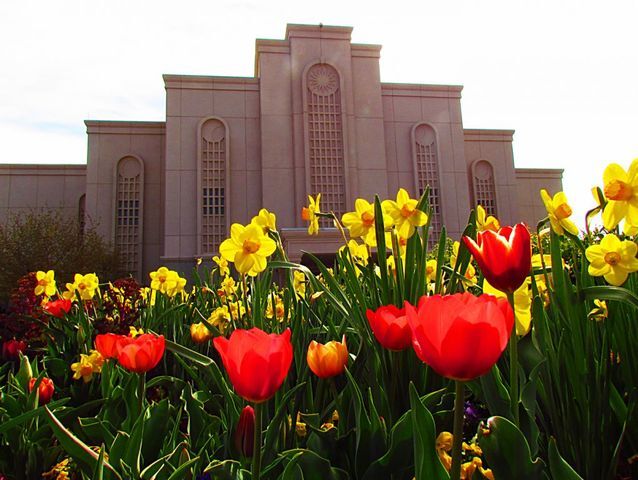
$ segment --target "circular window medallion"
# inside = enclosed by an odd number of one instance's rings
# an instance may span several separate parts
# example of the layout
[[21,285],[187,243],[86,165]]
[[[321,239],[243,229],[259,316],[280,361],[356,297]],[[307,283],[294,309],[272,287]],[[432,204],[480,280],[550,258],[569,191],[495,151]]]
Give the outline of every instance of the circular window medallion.
[[313,94],[324,96],[332,94],[336,92],[339,83],[336,71],[331,67],[327,65],[314,65],[308,73],[308,87]]

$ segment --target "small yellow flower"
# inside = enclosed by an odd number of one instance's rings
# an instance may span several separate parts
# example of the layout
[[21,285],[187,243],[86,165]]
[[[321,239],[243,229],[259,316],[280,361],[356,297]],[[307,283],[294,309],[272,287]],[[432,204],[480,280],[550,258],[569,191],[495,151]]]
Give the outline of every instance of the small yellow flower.
[[195,343],[199,344],[204,343],[212,338],[213,336],[212,332],[206,327],[203,322],[198,322],[200,323],[191,324],[190,328],[190,332],[191,338]]
[[552,198],[546,189],[541,189],[540,194],[548,215],[552,229],[557,235],[564,235],[565,230],[574,235],[578,235],[578,228],[569,218],[572,214],[572,210],[567,201],[565,193],[561,191],[555,194]]
[[[532,279],[528,278],[514,293],[514,299],[516,319],[516,332],[518,336],[524,336],[530,331],[531,325],[531,298],[529,292],[529,286]],[[483,285],[483,292],[498,297],[506,298],[506,293],[496,289],[492,286],[484,278]]]
[[383,209],[392,219],[397,230],[399,236],[406,239],[411,237],[415,231],[416,227],[426,225],[428,218],[427,214],[417,209],[418,200],[410,198],[408,193],[405,189],[400,188],[397,194],[396,201],[388,200],[384,200],[381,205]]
[[608,318],[608,308],[606,302],[603,300],[595,299],[594,302],[595,307],[589,312],[588,317],[590,319],[598,321],[598,322],[603,321]]
[[262,228],[264,234],[269,234],[267,233],[271,231],[276,232],[276,218],[275,214],[270,212],[267,209],[263,208],[259,211],[258,215],[253,217],[250,224],[254,224]]
[[202,259],[201,257],[200,257],[196,259],[196,266],[200,266],[201,265],[203,260]]
[[615,163],[609,164],[603,172],[604,194],[608,202],[603,211],[602,217],[604,226],[607,230],[611,230],[617,226],[620,221],[624,219],[632,225],[638,225],[638,158],[632,161],[628,171],[626,171],[619,165]]
[[[366,244],[372,247],[376,247],[377,241],[375,231],[375,222],[374,205],[359,197],[355,202],[355,211],[346,213],[342,217],[342,224],[348,228],[351,237],[356,238],[362,238]],[[384,213],[382,221],[385,229],[389,228],[393,223],[391,215]]]
[[479,232],[490,230],[497,232],[500,228],[500,223],[496,217],[490,215],[488,216],[485,210],[481,205],[477,205],[476,216],[476,225]]
[[137,337],[137,336],[145,334],[142,328],[137,329],[136,327],[132,326],[130,326],[129,329],[129,336],[133,338]]
[[140,290],[140,294],[142,298],[147,304],[151,306],[155,305],[156,297],[156,290],[153,290],[149,287],[142,287]]
[[[215,309],[209,317],[207,321],[216,328],[222,333],[224,333],[229,324],[231,319],[231,315],[228,307],[224,305]],[[231,312],[233,309],[233,303],[231,303]],[[191,335],[192,333],[192,326],[191,328]]]
[[638,246],[633,242],[629,240],[620,240],[615,234],[607,234],[602,240],[600,244],[591,246],[586,249],[586,256],[590,264],[588,268],[588,273],[592,276],[604,276],[605,280],[612,285],[619,286],[625,282],[629,274],[638,270],[638,259],[636,259],[636,254],[638,250]]
[[[347,247],[349,251],[353,261],[361,263],[366,264],[369,256],[368,247],[364,244],[359,244],[356,240],[352,239],[348,241]],[[342,252],[346,247],[346,246],[342,246],[339,248],[339,252]]]
[[104,360],[100,353],[94,350],[91,350],[90,355],[80,354],[80,361],[71,364],[71,369],[74,373],[73,377],[76,381],[82,378],[85,384],[90,381],[94,373],[100,373],[104,362]]
[[429,282],[433,282],[436,280],[437,270],[437,260],[435,259],[431,259],[426,261],[426,273],[427,281]]
[[230,273],[229,264],[227,260],[222,257],[215,256],[211,259],[217,264],[220,276],[225,277],[230,275]]
[[224,296],[229,297],[235,295],[237,290],[237,286],[235,281],[233,277],[227,276],[222,281],[220,285],[220,289]]
[[229,303],[229,307],[230,315],[231,313],[233,319],[238,320],[239,320],[246,314],[246,310],[242,302],[240,301],[235,301],[237,302],[233,302]]
[[56,292],[56,283],[54,277],[54,270],[50,270],[46,272],[40,271],[36,272],[36,277],[37,283],[34,292],[36,296],[45,294],[44,295],[48,297],[53,296]]
[[267,318],[271,319],[275,317],[280,322],[284,320],[285,316],[285,306],[281,298],[277,295],[275,295],[275,305],[273,305],[272,295],[268,297],[265,315]]
[[220,247],[220,253],[227,261],[233,262],[238,272],[252,276],[255,276],[266,269],[267,263],[266,258],[272,254],[276,248],[276,244],[272,239],[265,235],[259,226],[252,224],[246,226],[236,223],[231,226],[231,237],[223,241]]
[[321,213],[320,210],[320,201],[321,195],[320,193],[316,195],[316,200],[310,195],[308,195],[308,207],[303,207],[301,214],[303,220],[309,222],[308,231],[308,235],[314,235],[318,234],[319,230],[319,219],[317,214]]
[[67,292],[62,295],[66,298],[72,299],[78,291],[81,300],[91,300],[94,296],[97,289],[98,289],[99,283],[98,277],[93,272],[85,275],[75,274],[73,283],[66,283]]
[[306,278],[304,273],[295,270],[293,273],[293,288],[297,296],[297,297],[301,298],[305,297],[306,291]]
[[174,271],[170,270],[166,267],[162,266],[157,271],[151,272],[149,274],[151,281],[151,289],[167,294],[171,291],[175,290],[178,286],[179,275]]

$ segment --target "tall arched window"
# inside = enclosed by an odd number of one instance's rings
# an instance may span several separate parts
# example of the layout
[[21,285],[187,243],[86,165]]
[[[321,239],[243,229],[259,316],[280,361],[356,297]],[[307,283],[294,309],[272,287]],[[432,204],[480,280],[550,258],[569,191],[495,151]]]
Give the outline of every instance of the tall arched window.
[[473,192],[474,194],[474,205],[482,205],[488,215],[497,216],[496,190],[492,165],[487,160],[477,160],[472,165]]
[[132,273],[141,278],[142,239],[143,223],[143,178],[144,172],[142,160],[135,156],[125,156],[117,163],[115,205],[116,209],[115,226],[115,245],[120,254],[121,268],[128,273]]
[[339,215],[346,211],[346,184],[345,177],[344,154],[343,113],[340,79],[337,69],[327,64],[315,64],[310,67],[306,73],[304,80],[304,90],[306,114],[306,146],[308,173],[309,178],[308,193],[313,194],[321,193],[321,211],[333,211]]
[[423,193],[428,185],[429,187],[429,203],[432,210],[432,216],[430,220],[431,238],[434,242],[438,241],[438,234],[440,233],[442,225],[442,214],[440,194],[440,181],[438,157],[438,150],[436,138],[436,133],[430,125],[421,123],[414,126],[412,130],[412,147],[415,172],[416,188],[420,197]]
[[199,146],[198,151],[198,189],[199,193],[198,204],[199,209],[198,220],[199,254],[211,254],[216,253],[219,246],[226,236],[228,229],[227,221],[229,217],[227,196],[229,180],[229,173],[228,162],[229,158],[228,137],[228,128],[225,122],[218,118],[207,118],[201,122],[198,131]]

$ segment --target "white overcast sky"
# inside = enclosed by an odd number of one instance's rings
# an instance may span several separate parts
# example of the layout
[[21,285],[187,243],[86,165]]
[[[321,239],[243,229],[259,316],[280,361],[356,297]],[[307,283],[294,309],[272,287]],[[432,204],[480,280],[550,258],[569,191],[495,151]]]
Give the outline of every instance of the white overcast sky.
[[86,155],[85,119],[135,120],[165,120],[165,96],[162,73],[247,76],[254,74],[254,46],[256,38],[284,38],[286,22],[353,26],[352,42],[381,44],[381,80],[395,82],[463,85],[463,119],[465,128],[514,129],[515,166],[565,168],[564,187],[579,219],[591,205],[590,187],[601,182],[603,166],[612,161],[627,167],[632,159],[638,157],[638,1],[430,1],[305,1],[157,0],[60,1],[2,0],[0,4],[0,163],[85,163]]

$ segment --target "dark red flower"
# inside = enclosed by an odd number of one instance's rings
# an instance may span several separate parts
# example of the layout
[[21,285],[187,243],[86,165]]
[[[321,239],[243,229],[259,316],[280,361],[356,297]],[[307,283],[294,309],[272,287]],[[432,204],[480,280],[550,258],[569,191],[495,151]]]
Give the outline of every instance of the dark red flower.
[[412,337],[411,330],[408,324],[404,307],[400,309],[393,305],[379,307],[376,311],[368,309],[366,315],[373,333],[376,338],[383,347],[387,349],[397,351],[406,349],[411,345]]
[[257,328],[253,328],[249,330],[234,330],[229,339],[218,337],[213,340],[215,347],[220,354],[225,368],[237,394],[249,401],[257,403],[265,401],[272,397],[281,386],[287,375],[292,362],[293,353],[290,338],[291,333],[288,328],[281,334],[269,334]]
[[[48,403],[51,399],[55,390],[53,381],[49,378],[43,376],[38,387],[38,391],[39,405],[44,405]],[[32,377],[29,382],[29,392],[32,392],[36,381],[36,377]]]
[[4,359],[9,360],[15,360],[19,358],[19,353],[23,353],[26,349],[27,345],[25,341],[12,339],[3,343],[2,348],[2,355]]
[[493,366],[507,346],[514,323],[514,314],[506,299],[484,294],[477,297],[469,293],[462,294],[425,296],[421,298],[417,309],[406,301],[405,305],[408,322],[412,331],[413,347],[418,357],[441,375],[456,380],[466,381],[485,374]]
[[154,368],[159,362],[163,356],[165,349],[165,340],[163,335],[157,336],[153,334],[143,334],[133,338],[129,337],[125,337],[116,343],[117,357],[118,362],[127,370],[138,373],[144,373]]
[[503,227],[496,232],[489,230],[478,233],[476,241],[466,236],[463,237],[463,241],[476,260],[484,276],[491,285],[500,291],[513,293],[523,284],[531,269],[531,253],[530,234],[525,224],[519,223],[513,227],[509,226]]
[[72,306],[72,302],[67,299],[61,298],[54,301],[50,301],[45,304],[44,309],[49,314],[58,318],[64,318],[65,314],[69,313]]
[[252,457],[253,452],[255,429],[255,413],[252,406],[248,405],[241,412],[234,438],[235,447],[239,453],[246,457]]

